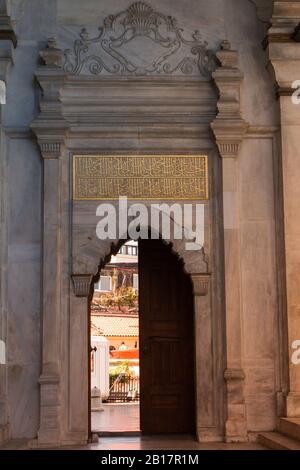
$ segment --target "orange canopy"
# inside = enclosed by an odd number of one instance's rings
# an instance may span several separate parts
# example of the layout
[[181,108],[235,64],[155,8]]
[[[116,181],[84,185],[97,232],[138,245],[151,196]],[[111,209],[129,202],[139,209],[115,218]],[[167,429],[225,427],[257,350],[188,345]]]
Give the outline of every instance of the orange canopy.
[[139,349],[135,348],[134,349],[120,350],[116,350],[110,351],[110,355],[111,359],[120,359],[124,360],[131,359],[139,359]]

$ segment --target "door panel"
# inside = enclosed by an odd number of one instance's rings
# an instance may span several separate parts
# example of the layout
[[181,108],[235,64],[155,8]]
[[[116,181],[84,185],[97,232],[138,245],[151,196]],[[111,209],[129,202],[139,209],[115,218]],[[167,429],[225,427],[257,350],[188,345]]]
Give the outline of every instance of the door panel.
[[182,264],[172,252],[170,247],[159,240],[140,240],[139,245],[140,348],[141,354],[140,369],[141,405],[141,431],[146,434],[171,433],[195,433],[194,387],[194,362],[193,293],[190,277],[184,273]]

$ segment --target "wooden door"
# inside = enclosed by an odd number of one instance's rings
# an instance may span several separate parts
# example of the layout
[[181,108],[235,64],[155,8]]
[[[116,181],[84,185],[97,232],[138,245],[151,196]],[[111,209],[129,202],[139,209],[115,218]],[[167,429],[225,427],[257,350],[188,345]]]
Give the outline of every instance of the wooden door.
[[139,285],[140,307],[140,377],[141,397],[140,410],[141,430],[143,434],[176,433],[195,433],[194,381],[194,337],[193,318],[194,314],[192,285],[189,276],[184,273],[182,264],[172,252],[170,247],[159,240],[139,240]]

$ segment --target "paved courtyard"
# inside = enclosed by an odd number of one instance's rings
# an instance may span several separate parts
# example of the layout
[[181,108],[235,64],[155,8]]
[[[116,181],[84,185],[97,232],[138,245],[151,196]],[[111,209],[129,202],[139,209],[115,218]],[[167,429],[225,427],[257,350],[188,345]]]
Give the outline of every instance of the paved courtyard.
[[140,429],[139,407],[139,403],[131,403],[125,404],[122,403],[118,404],[103,404],[104,411],[92,412],[92,431],[96,432],[103,436],[108,434],[139,433]]

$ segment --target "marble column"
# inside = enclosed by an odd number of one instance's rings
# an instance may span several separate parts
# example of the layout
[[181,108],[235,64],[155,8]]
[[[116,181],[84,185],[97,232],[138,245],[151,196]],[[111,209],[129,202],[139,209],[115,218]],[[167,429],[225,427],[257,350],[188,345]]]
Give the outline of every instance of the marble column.
[[227,386],[227,407],[226,438],[228,442],[247,441],[247,424],[244,391],[244,382],[245,376],[242,363],[243,352],[242,335],[241,286],[240,257],[240,230],[238,180],[238,156],[241,144],[247,130],[247,123],[241,118],[240,103],[240,89],[243,75],[238,66],[238,55],[236,51],[232,50],[229,41],[223,41],[221,48],[217,55],[221,65],[212,75],[220,93],[218,107],[219,113],[211,126],[213,130],[222,160],[223,202],[225,276],[225,304],[227,355],[227,369],[224,376]]
[[284,239],[286,298],[286,317],[287,343],[286,348],[289,352],[288,365],[286,356],[282,367],[289,370],[286,398],[286,417],[300,417],[300,365],[294,364],[292,358],[294,341],[300,340],[300,247],[299,243],[300,237],[300,152],[299,148],[300,130],[300,106],[292,98],[295,88],[294,81],[300,81],[300,45],[298,36],[300,12],[300,2],[290,1],[283,2],[275,1],[271,27],[266,38],[267,50],[271,72],[277,82],[277,94],[280,102],[281,120],[282,181],[283,189]]

